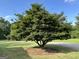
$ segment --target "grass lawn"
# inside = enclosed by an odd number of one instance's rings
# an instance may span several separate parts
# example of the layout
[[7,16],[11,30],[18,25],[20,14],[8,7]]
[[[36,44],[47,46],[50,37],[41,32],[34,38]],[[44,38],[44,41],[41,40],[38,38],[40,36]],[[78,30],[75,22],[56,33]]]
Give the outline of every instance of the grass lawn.
[[69,39],[67,40],[54,40],[54,42],[61,42],[72,43],[79,43],[79,39]]
[[[31,55],[27,52],[27,48],[31,48],[32,47],[37,46],[34,42],[30,42],[20,41],[0,41],[0,57],[7,57],[7,59],[79,59],[79,51],[75,51],[71,49],[69,49],[65,47],[57,46],[52,46],[54,45],[50,46],[48,44],[48,48],[53,48],[59,52],[57,52],[53,53],[53,51],[51,55]],[[68,42],[73,43],[79,43],[79,39],[72,39],[68,40],[63,40],[61,41],[57,40],[53,42],[66,42],[70,43]],[[26,50],[25,51],[25,49],[26,49]]]

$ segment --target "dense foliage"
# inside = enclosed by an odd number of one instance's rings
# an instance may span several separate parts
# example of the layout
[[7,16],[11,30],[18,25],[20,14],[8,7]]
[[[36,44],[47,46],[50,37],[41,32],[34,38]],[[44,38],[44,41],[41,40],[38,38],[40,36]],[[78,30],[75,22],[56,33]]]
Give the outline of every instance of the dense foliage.
[[36,4],[32,4],[32,8],[26,11],[25,14],[16,14],[17,17],[16,22],[11,25],[11,35],[13,39],[20,40],[25,38],[26,40],[30,40],[35,41],[38,45],[42,47],[50,41],[58,39],[62,39],[60,40],[64,39],[67,39],[71,37],[70,34],[71,29],[71,25],[66,21],[66,18],[63,13],[58,14],[56,13],[49,13],[49,12],[45,10],[46,9],[41,6],[42,5]]
[[11,34],[10,33],[10,23],[4,19],[5,18],[0,17],[0,41],[2,38],[2,40],[7,38],[7,35]]
[[79,15],[77,16],[76,17],[76,21],[75,25],[71,26],[73,27],[71,32],[72,36],[71,34],[72,38],[79,38]]

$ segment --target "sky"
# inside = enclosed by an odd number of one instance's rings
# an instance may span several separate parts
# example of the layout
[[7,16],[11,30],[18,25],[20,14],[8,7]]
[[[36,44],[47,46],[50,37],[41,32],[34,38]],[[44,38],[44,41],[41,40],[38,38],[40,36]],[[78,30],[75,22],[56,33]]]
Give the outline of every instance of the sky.
[[67,16],[67,20],[70,22],[74,23],[76,18],[74,18],[78,15],[79,11],[79,0],[0,0],[0,16],[5,18],[6,19],[10,21],[10,19],[15,17],[14,14],[19,13],[23,13],[24,11],[29,9],[30,7],[31,9],[31,4],[35,3],[42,4],[42,6],[46,8],[46,10],[47,10],[51,13],[56,12],[54,13],[59,13],[64,12],[64,15]]

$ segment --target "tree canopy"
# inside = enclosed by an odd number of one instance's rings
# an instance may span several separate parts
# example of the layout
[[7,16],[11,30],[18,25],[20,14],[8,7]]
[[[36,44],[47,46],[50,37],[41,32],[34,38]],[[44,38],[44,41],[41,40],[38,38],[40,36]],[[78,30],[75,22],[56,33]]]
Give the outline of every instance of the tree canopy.
[[66,16],[65,18],[64,13],[56,14],[58,13],[49,13],[46,9],[41,6],[43,5],[36,4],[32,4],[32,8],[26,11],[25,10],[25,14],[16,14],[17,18],[17,21],[16,22],[12,24],[11,28],[13,31],[12,35],[13,35],[18,38],[16,39],[19,40],[26,38],[24,39],[29,40],[35,41],[38,45],[42,47],[50,41],[58,39],[67,39],[71,37],[70,34],[71,29],[70,25],[66,20]]

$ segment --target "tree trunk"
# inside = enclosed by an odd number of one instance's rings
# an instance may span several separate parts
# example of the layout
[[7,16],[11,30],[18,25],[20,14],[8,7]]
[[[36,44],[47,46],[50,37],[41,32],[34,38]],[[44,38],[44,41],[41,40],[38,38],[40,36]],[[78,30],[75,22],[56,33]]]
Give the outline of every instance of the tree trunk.
[[38,41],[36,42],[39,46],[39,47],[43,48],[45,46],[47,42],[43,41]]

